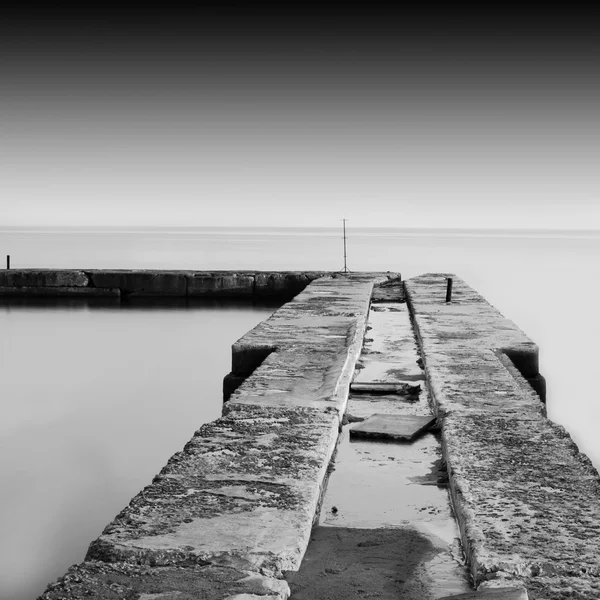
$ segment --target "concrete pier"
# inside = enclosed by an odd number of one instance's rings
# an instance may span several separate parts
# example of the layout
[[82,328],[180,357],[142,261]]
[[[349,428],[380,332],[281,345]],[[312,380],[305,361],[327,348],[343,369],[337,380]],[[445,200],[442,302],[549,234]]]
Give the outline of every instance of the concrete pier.
[[93,296],[124,298],[151,297],[197,298],[202,297],[292,297],[300,292],[312,281],[328,273],[320,271],[294,271],[284,272],[262,271],[209,271],[145,270],[91,270],[13,269],[0,271],[0,296],[38,297],[43,296],[53,297],[62,296],[70,297]]
[[321,278],[236,343],[233,348],[232,371],[247,377],[225,406],[223,418],[200,427],[193,438],[129,504],[91,545],[84,562],[74,567],[42,596],[45,600],[64,598],[119,598],[131,593],[132,597],[161,598],[204,598],[288,598],[289,588],[283,577],[284,571],[298,569],[307,546],[346,405],[353,368],[360,353],[373,285],[388,281],[393,275],[368,274]]
[[569,597],[596,599],[600,596],[600,481],[597,472],[563,428],[547,419],[540,398],[526,380],[539,381],[538,348],[513,323],[506,319],[477,293],[455,277],[452,303],[444,302],[446,274],[430,274],[405,281],[407,297],[420,343],[423,359],[436,413],[441,422],[443,448],[448,470],[454,508],[475,586],[481,589],[523,584],[530,599],[555,599]]
[[[546,419],[537,345],[454,274],[428,274],[406,281],[402,291],[397,274],[364,273],[326,276],[316,279],[270,317],[241,338],[232,348],[232,371],[222,418],[204,425],[92,543],[84,561],[46,589],[42,600],[135,598],[158,600],[205,598],[210,600],[287,599],[291,593],[285,575],[299,571],[327,483],[327,470],[338,443],[356,364],[366,341],[370,358],[355,381],[358,385],[375,381],[395,386],[398,379],[426,384],[433,406],[417,408],[417,414],[433,414],[441,431],[442,448],[452,502],[476,596],[544,599],[600,597],[600,477],[587,458],[581,454],[564,429]],[[405,293],[425,373],[418,367],[398,369],[407,339],[394,339],[393,310],[380,314],[384,326],[365,335],[371,300],[399,298]],[[185,289],[235,288],[244,278],[213,284],[202,275],[191,286],[188,272]],[[355,399],[355,414],[376,404],[378,413],[388,413],[378,391],[377,397]],[[285,279],[252,273],[254,294]],[[118,289],[138,294],[149,280],[120,278]],[[73,287],[84,280],[46,275],[45,287]],[[117,289],[108,271],[101,277],[82,271],[100,289]],[[436,598],[458,593],[424,586],[421,598]],[[34,279],[0,280],[5,287],[40,280]],[[447,277],[453,277],[452,299],[446,303]],[[165,276],[162,289],[177,289],[177,283]]]

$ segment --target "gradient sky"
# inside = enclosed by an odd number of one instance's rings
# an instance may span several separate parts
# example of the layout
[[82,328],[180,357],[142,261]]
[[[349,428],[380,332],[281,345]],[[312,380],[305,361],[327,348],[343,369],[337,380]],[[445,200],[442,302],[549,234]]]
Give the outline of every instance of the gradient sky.
[[337,226],[343,216],[354,226],[600,228],[600,45],[597,22],[582,14],[551,12],[532,14],[513,8],[508,12],[463,14],[452,8],[386,13],[270,12],[221,3],[188,12],[111,12],[7,14],[0,26],[0,225],[212,225]]

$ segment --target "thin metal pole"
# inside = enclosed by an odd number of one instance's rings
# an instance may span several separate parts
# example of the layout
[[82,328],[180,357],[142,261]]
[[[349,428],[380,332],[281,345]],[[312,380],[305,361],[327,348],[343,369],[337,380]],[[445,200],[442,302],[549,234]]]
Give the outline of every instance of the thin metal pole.
[[449,277],[448,279],[447,277],[447,284],[446,299],[446,303],[451,302],[452,292],[453,278]]
[[7,263],[6,269],[9,270],[10,270],[10,255],[7,255],[6,258],[6,265]]
[[343,271],[346,272],[348,271],[347,266],[346,242],[346,226],[345,228],[346,219],[343,219],[343,231],[344,251],[344,267]]

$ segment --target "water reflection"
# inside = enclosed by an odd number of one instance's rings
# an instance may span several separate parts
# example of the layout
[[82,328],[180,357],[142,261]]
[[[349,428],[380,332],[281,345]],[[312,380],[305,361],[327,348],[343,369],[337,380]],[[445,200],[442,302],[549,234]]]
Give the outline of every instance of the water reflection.
[[230,369],[232,343],[277,308],[271,303],[214,300],[204,301],[141,299],[124,303],[112,300],[74,298],[57,300],[16,298],[0,301],[0,376],[2,380],[2,421],[0,425],[0,473],[3,482],[0,500],[0,526],[3,533],[0,555],[0,598],[31,600],[72,564],[81,561],[90,542],[144,485],[148,484],[173,453],[180,450],[200,425],[221,415],[222,378]]

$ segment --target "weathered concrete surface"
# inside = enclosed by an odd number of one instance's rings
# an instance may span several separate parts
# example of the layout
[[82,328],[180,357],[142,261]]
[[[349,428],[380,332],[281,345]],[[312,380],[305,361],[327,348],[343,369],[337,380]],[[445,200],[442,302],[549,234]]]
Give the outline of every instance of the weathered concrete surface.
[[116,288],[109,289],[107,288],[99,288],[84,286],[66,287],[58,286],[36,287],[29,286],[13,287],[5,287],[0,287],[0,296],[39,297],[111,297],[118,298],[122,295],[120,289]]
[[86,558],[90,560],[123,561],[154,565],[198,564],[207,563],[279,576],[282,571],[298,568],[308,539],[320,494],[320,487],[339,430],[336,415],[312,409],[264,408],[257,406],[232,406],[225,417],[201,427],[183,451],[173,456],[152,483],[136,496],[90,547]]
[[254,275],[235,273],[229,274],[195,273],[187,276],[187,294],[190,296],[200,296],[213,295],[217,293],[236,295],[252,295],[254,292]]
[[424,379],[424,372],[414,358],[414,349],[416,341],[411,327],[399,327],[399,323],[404,322],[406,315],[406,304],[378,304],[372,306],[368,325],[374,329],[366,332],[365,338],[366,346],[360,361],[361,368],[354,381],[354,387],[362,383],[376,381],[400,384],[405,386],[413,382],[414,386]]
[[375,413],[370,416],[350,429],[350,437],[374,438],[387,439],[402,442],[410,442],[414,440],[429,429],[435,422],[435,417],[431,416],[405,415],[395,415],[384,413]]
[[400,277],[396,279],[391,279],[383,284],[376,287],[373,292],[372,299],[372,303],[391,302],[403,302],[405,298],[405,293],[403,284]]
[[[351,426],[343,428],[338,443],[335,460],[323,501],[319,525],[332,528],[374,529],[400,540],[405,537],[426,540],[431,546],[431,555],[418,557],[418,548],[410,544],[403,550],[410,555],[416,568],[402,574],[402,561],[397,561],[396,585],[390,585],[386,564],[394,555],[376,544],[364,550],[349,545],[343,553],[348,563],[338,577],[331,577],[329,573],[317,573],[317,588],[330,581],[332,589],[323,595],[306,576],[304,581],[306,597],[319,598],[390,597],[423,600],[470,590],[458,539],[459,533],[449,505],[447,475],[441,457],[441,446],[437,436],[429,432],[410,444],[376,440],[348,439]],[[355,373],[355,380],[366,371],[358,365],[368,365],[371,355],[383,359],[398,356],[398,339],[409,345],[402,354],[402,362],[394,363],[398,373],[406,373],[419,358],[406,304],[385,303],[371,306],[367,327],[368,331]],[[354,394],[352,385],[344,423],[350,423],[385,412],[384,425],[395,419],[424,416],[427,422],[432,422],[428,391],[423,380],[421,393],[412,398],[395,394],[394,387],[387,372],[375,373],[376,378],[363,384],[371,389],[383,384],[392,389],[392,394]],[[366,562],[364,581],[372,585],[362,586],[362,569],[355,569],[353,563],[363,551],[359,560]],[[318,548],[318,554],[335,553],[332,559],[340,564],[338,548],[330,548]],[[319,546],[328,541],[318,536],[314,543]],[[381,320],[381,314],[388,314],[389,318]],[[383,578],[384,589],[378,588]],[[311,545],[306,554],[311,557]],[[306,556],[300,570],[305,568]]]
[[397,274],[353,274],[316,280],[301,294],[241,338],[232,347],[232,374],[239,375],[253,374],[233,394],[227,404],[259,404],[263,406],[288,406],[309,407],[336,411],[340,421],[344,413],[355,362],[360,354],[373,283],[387,280]]
[[39,269],[20,269],[18,270],[0,270],[0,287],[12,288],[25,287],[33,288],[52,287],[64,287],[69,288],[87,286],[89,282],[87,274],[80,270],[61,270]]
[[481,589],[523,583],[526,587],[530,598],[558,599],[567,596],[590,599],[600,597],[600,480],[596,471],[563,428],[546,419],[544,406],[520,373],[528,377],[537,375],[537,347],[513,324],[458,278],[454,278],[453,303],[445,304],[445,273],[416,277],[405,283],[435,408],[442,425],[442,442],[447,463],[454,506],[474,580]]
[[196,565],[185,568],[175,567],[156,567],[126,563],[115,563],[109,564],[99,561],[88,561],[70,568],[67,574],[53,584],[40,596],[40,600],[77,600],[84,598],[91,600],[121,600],[125,598],[143,600],[213,600],[259,598],[263,600],[285,600],[289,595],[289,587],[285,581],[263,576],[255,572],[247,572],[209,565]]
[[309,272],[290,272],[268,273],[254,273],[254,293],[257,295],[295,295],[302,291],[312,281],[324,276],[330,275],[330,273],[319,271],[313,271]]
[[299,293],[312,281],[330,273],[318,271],[295,272],[253,271],[202,271],[180,270],[130,270],[124,269],[108,270],[22,269],[0,270],[0,295],[51,296],[60,295],[55,288],[61,288],[64,295],[75,294],[74,288],[79,288],[82,294],[114,296],[116,291],[127,297],[165,296],[170,297],[246,297],[250,296],[290,298]]
[[134,296],[149,296],[153,295],[168,296],[187,296],[187,272],[183,271],[155,271],[143,270],[139,271],[119,270],[91,270],[87,272],[94,287],[101,288],[119,288],[123,294]]
[[[238,572],[251,572],[271,579],[274,586],[285,571],[298,569],[306,548],[347,400],[350,381],[361,346],[373,283],[387,280],[387,275],[364,274],[320,279],[233,345],[233,365],[247,377],[225,406],[223,418],[202,426],[182,451],[174,455],[149,486],[142,490],[90,546],[83,568],[97,560],[112,565],[141,565],[150,568],[180,568],[184,571],[209,565]],[[183,582],[181,590],[157,591],[157,598],[180,598],[176,592],[188,593]],[[231,591],[221,596],[230,600],[254,597]],[[287,597],[287,591],[276,588],[274,598]],[[136,590],[134,582],[122,584]]]

